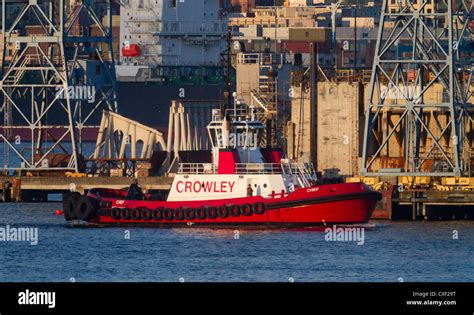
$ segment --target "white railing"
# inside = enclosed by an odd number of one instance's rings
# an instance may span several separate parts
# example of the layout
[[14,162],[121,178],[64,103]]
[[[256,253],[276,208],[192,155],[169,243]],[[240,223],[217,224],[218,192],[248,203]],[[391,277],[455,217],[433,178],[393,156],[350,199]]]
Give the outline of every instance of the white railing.
[[179,165],[178,174],[215,174],[217,170],[216,169],[215,165],[211,163],[180,163]]
[[252,108],[245,106],[246,107],[241,107],[234,109],[233,108],[225,110],[225,115],[222,115],[221,112],[217,112],[212,114],[212,121],[222,121],[223,117],[227,116],[228,115],[236,122],[243,121],[247,121],[260,120],[264,115],[264,114],[260,108],[253,108],[253,112],[254,113],[251,112]]
[[182,21],[178,22],[170,21],[163,21],[159,26],[158,32],[163,33],[181,33],[185,34],[196,33],[221,34],[224,34],[227,30],[227,25],[225,21],[204,21],[199,23],[193,22],[188,22]]
[[237,63],[240,64],[259,64],[260,62],[260,54],[256,53],[241,53],[237,55]]
[[281,54],[273,53],[239,53],[237,56],[237,64],[259,64],[260,66],[264,66],[284,64],[289,62],[286,57],[286,54],[280,53]]
[[282,163],[283,174],[287,176],[293,176],[297,179],[300,186],[303,187],[309,187],[315,184],[317,178],[313,163]]
[[[281,174],[288,177],[292,177],[296,179],[300,187],[309,187],[315,184],[317,179],[313,164],[311,163],[296,163],[285,162],[281,163],[235,163],[235,174],[241,175],[250,174],[254,175],[259,174]],[[211,163],[181,163],[178,170],[178,174],[217,174],[217,167]]]
[[[135,17],[132,19],[126,20],[125,32],[132,34],[152,34],[161,35],[172,34],[176,35],[185,34],[199,34],[220,35],[225,34],[227,27],[225,22],[203,22],[199,23],[191,22],[177,22],[163,21],[158,18],[148,17]],[[141,26],[135,26],[141,22]]]
[[275,163],[236,163],[235,166],[235,174],[282,174],[282,169],[281,164]]

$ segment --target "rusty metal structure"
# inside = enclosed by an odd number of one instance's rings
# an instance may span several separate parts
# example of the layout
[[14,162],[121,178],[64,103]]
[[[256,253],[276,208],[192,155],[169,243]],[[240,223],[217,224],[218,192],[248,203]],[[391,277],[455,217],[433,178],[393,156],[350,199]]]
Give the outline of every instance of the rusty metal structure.
[[[376,175],[452,176],[471,175],[473,106],[472,101],[473,84],[472,77],[474,62],[472,46],[473,42],[473,1],[419,1],[405,0],[396,2],[384,0],[383,4],[366,111],[361,175]],[[429,99],[437,89],[439,97]]]
[[[62,170],[80,171],[81,137],[84,129],[97,127],[100,116],[94,120],[95,113],[101,114],[102,109],[116,110],[115,71],[112,50],[111,1],[84,0],[80,1],[50,0],[3,0],[2,7],[3,51],[8,52],[15,47],[8,61],[6,57],[8,53],[3,54],[0,90],[3,95],[3,103],[1,109],[3,124],[0,137],[4,150],[3,160],[0,166],[3,171]],[[111,62],[104,61],[102,48],[107,45]],[[63,156],[60,163],[52,162],[58,154]],[[104,16],[109,17],[108,26],[104,25]]]

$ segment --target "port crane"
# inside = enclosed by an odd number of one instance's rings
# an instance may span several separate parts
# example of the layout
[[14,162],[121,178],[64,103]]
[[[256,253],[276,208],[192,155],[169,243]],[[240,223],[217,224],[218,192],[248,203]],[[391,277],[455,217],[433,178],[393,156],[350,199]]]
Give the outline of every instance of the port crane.
[[[364,136],[361,175],[388,176],[472,176],[472,150],[473,92],[472,72],[474,63],[472,50],[473,36],[473,3],[469,1],[399,1],[395,3],[388,0],[383,1],[365,116]],[[400,54],[399,45],[403,45],[407,48]],[[432,95],[441,95],[433,99]]]
[[0,141],[3,145],[4,155],[0,167],[4,171],[28,172],[37,171],[79,171],[83,165],[81,154],[82,140],[83,133],[97,125],[103,109],[117,111],[117,95],[112,43],[112,1],[81,0],[75,1],[55,0],[3,0],[2,7],[3,52],[12,51],[11,56],[3,55],[0,88],[3,100],[1,111],[4,123]]

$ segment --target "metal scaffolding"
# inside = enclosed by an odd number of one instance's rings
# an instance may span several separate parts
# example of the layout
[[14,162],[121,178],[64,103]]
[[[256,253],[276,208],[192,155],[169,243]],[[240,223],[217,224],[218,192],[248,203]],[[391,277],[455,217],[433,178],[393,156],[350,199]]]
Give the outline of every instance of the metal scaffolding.
[[[103,110],[114,111],[118,110],[117,88],[116,84],[115,63],[112,44],[113,45],[112,0],[74,0],[65,22],[66,57],[68,61],[68,74],[70,85],[76,87],[82,87],[82,97],[77,97],[74,101],[74,115],[78,136],[78,142],[82,144],[82,135],[85,129],[98,127]],[[81,154],[83,148],[79,147],[79,151]],[[106,61],[103,56],[107,56]]]
[[473,109],[472,105],[473,35],[473,1],[422,1],[400,0],[395,1],[384,0],[383,4],[366,110],[361,175],[407,175],[430,176],[451,176],[470,175],[471,160]]
[[[2,170],[30,171],[35,170],[67,170],[80,171],[81,167],[80,149],[82,145],[81,136],[84,128],[97,127],[103,109],[116,110],[115,75],[112,45],[111,1],[74,1],[56,0],[3,0],[2,8],[3,51],[0,90],[3,94],[3,103],[1,109],[4,123],[0,137],[4,150],[3,162],[0,166]],[[100,7],[103,15],[108,14],[109,20],[107,28],[103,25],[97,12]],[[107,45],[110,56],[109,62],[104,61],[101,48],[103,44]],[[94,67],[96,76],[92,78],[91,63]],[[107,74],[99,79],[98,75],[102,71]]]

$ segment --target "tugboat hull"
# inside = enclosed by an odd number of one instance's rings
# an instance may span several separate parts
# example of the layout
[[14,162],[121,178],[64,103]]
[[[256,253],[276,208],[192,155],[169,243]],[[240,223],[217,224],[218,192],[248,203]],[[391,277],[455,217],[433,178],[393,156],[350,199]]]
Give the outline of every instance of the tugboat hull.
[[180,202],[141,200],[128,200],[118,197],[124,192],[98,189],[89,191],[88,198],[96,200],[90,204],[96,205],[87,220],[92,223],[102,225],[139,225],[162,227],[230,227],[234,226],[245,227],[307,227],[331,224],[343,224],[366,223],[370,218],[377,202],[381,199],[381,194],[369,189],[364,185],[359,183],[337,184],[317,186],[308,188],[301,188],[287,195],[276,195],[265,198],[260,196],[215,200],[201,200]]

